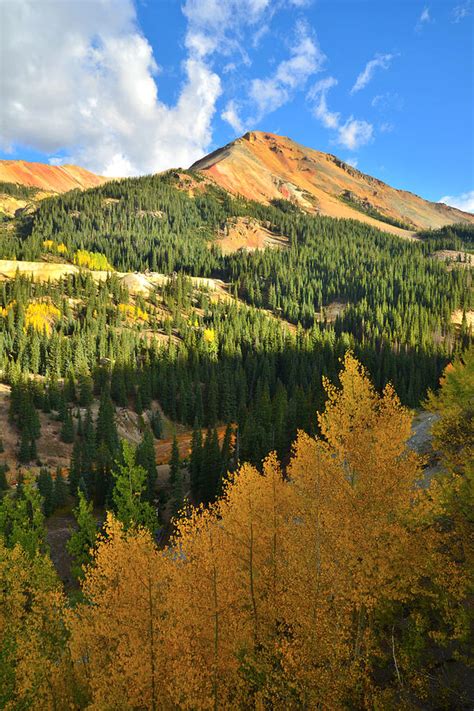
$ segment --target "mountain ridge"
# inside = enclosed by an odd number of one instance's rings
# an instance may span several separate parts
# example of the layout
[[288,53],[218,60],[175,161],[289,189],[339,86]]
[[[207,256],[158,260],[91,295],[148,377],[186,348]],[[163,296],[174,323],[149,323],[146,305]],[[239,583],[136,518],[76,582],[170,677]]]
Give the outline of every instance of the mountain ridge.
[[[381,180],[359,170],[334,155],[301,145],[288,137],[261,131],[251,131],[191,164],[189,170],[202,176],[230,193],[266,204],[282,199],[292,202],[306,212],[335,218],[354,219],[403,238],[413,239],[419,230],[434,229],[457,223],[474,224],[474,215],[444,204],[429,201],[410,191],[394,188]],[[35,188],[47,194],[67,192],[74,189],[84,190],[102,185],[112,179],[95,174],[80,166],[66,164],[59,166],[21,160],[0,160],[0,182],[13,183]],[[15,205],[2,206],[4,212],[13,214],[16,208],[23,208],[26,203],[13,200]]]
[[80,166],[68,164],[57,166],[36,162],[31,162],[23,160],[0,160],[0,182],[14,183],[36,188],[46,191],[57,193],[66,192],[73,189],[86,189],[99,186],[110,179],[95,174]]
[[303,146],[287,137],[265,132],[251,131],[195,162],[190,168],[213,179],[218,185],[232,193],[267,203],[275,199],[289,199],[307,211],[338,218],[353,218],[401,236],[409,237],[421,229],[437,228],[459,222],[474,223],[474,215],[443,204],[431,202],[409,191],[394,188],[379,179],[364,173],[346,163],[334,155]]

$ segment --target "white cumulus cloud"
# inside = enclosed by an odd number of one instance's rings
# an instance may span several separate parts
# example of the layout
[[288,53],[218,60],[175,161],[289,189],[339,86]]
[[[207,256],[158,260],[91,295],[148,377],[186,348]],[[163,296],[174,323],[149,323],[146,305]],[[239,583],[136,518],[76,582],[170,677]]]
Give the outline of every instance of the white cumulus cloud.
[[443,203],[448,205],[470,213],[474,213],[474,189],[460,194],[461,195],[456,196],[450,196],[448,195],[440,198],[439,202]]
[[374,58],[368,62],[362,72],[358,76],[349,93],[353,94],[363,89],[371,81],[376,69],[387,69],[395,55],[391,54],[377,54]]
[[64,2],[39,2],[35,0],[1,3],[2,41],[0,51],[0,92],[2,99],[0,110],[1,144],[5,151],[15,145],[28,146],[47,153],[68,152],[67,158],[105,175],[129,175],[156,171],[172,166],[189,165],[206,151],[211,139],[211,122],[220,90],[220,79],[202,59],[200,51],[191,47],[183,67],[184,79],[176,105],[169,106],[160,100],[156,81],[157,67],[151,46],[138,27],[132,0],[89,0],[86,5],[79,0]]

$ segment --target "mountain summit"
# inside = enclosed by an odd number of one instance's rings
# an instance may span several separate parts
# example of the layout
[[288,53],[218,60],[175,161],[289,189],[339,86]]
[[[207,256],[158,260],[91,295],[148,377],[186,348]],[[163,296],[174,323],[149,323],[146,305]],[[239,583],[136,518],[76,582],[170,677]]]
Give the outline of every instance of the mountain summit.
[[61,193],[76,189],[86,189],[98,186],[106,182],[107,178],[95,174],[79,166],[71,165],[65,165],[57,166],[21,160],[0,160],[0,182],[14,183],[37,188],[44,191]]
[[365,174],[334,156],[301,145],[286,137],[264,132],[253,131],[248,133],[193,164],[190,168],[213,178],[218,185],[235,194],[266,203],[276,199],[286,199],[296,203],[305,210],[337,218],[351,218],[371,224],[383,230],[404,236],[421,229],[437,228],[454,223],[474,223],[474,216],[443,204],[430,202],[412,193],[393,188],[381,181]]

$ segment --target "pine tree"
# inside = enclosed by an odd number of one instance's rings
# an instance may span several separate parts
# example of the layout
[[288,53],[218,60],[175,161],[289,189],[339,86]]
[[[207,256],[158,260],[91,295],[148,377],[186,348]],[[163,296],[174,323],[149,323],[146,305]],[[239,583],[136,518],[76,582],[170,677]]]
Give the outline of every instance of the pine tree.
[[232,443],[233,431],[231,424],[229,423],[226,428],[221,450],[221,464],[220,475],[217,488],[217,492],[219,495],[222,491],[224,482],[226,481],[228,473],[232,471],[233,459]]
[[106,388],[102,394],[100,402],[96,426],[96,445],[105,444],[112,456],[116,453],[119,445],[117,430],[115,424],[114,407],[109,393]]
[[79,405],[82,407],[88,407],[92,404],[93,400],[93,382],[91,377],[89,373],[84,372],[79,374],[78,378],[79,392]]
[[74,442],[69,469],[69,487],[70,493],[74,496],[77,492],[79,481],[83,474],[83,446],[80,439],[76,438]]
[[7,480],[7,476],[6,476],[8,469],[6,464],[2,464],[1,466],[0,464],[0,500],[6,491],[7,492],[10,488]]
[[5,541],[6,545],[12,548],[18,543],[32,559],[39,553],[44,553],[46,549],[46,532],[43,508],[43,500],[35,485],[30,481],[21,484],[21,491],[17,490],[15,498],[4,496],[0,503],[0,537]]
[[56,475],[54,481],[53,499],[54,503],[54,510],[61,508],[65,506],[67,502],[68,492],[68,487],[64,477],[59,466],[56,471]]
[[18,455],[19,461],[22,463],[28,463],[31,458],[31,440],[27,432],[23,431],[21,435],[20,444]]
[[203,447],[202,466],[202,499],[204,503],[209,504],[214,500],[217,494],[218,486],[221,470],[221,455],[219,445],[217,432],[215,428],[213,430],[209,427],[207,431]]
[[156,456],[155,452],[153,436],[150,430],[146,428],[141,442],[137,448],[136,453],[136,463],[147,471],[147,485],[145,495],[145,497],[148,501],[153,502],[155,495],[155,491],[157,476]]
[[50,472],[48,469],[42,468],[38,476],[37,483],[38,490],[43,500],[43,511],[46,518],[52,515],[55,509],[54,488],[54,483]]
[[82,469],[85,476],[92,486],[93,476],[93,465],[96,454],[96,440],[91,410],[88,408],[86,413],[86,417],[84,422],[82,443],[83,447],[82,452],[82,460],[83,464]]
[[74,427],[71,410],[71,409],[67,407],[64,421],[61,430],[61,440],[66,443],[72,443],[74,440]]
[[151,425],[155,439],[161,439],[163,435],[163,423],[161,415],[158,409],[153,414],[151,420]]
[[183,476],[182,469],[178,467],[178,470],[174,478],[172,485],[172,515],[177,516],[183,504],[184,497]]
[[95,545],[97,537],[97,521],[93,513],[93,507],[92,502],[88,502],[82,491],[79,490],[78,497],[78,504],[73,513],[76,520],[77,528],[72,533],[66,545],[67,550],[73,561],[71,567],[71,572],[75,579],[82,579],[84,575],[84,569],[92,560],[92,551]]
[[116,460],[113,472],[114,485],[112,497],[117,518],[126,528],[144,526],[152,532],[157,528],[156,512],[149,502],[143,500],[147,487],[147,472],[143,467],[136,464],[136,452],[132,445],[122,439],[120,454],[120,459]]

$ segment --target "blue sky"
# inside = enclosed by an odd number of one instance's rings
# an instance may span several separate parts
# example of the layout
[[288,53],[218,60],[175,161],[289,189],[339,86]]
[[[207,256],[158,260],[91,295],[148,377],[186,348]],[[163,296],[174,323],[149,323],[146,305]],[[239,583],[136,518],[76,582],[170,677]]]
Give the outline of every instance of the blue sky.
[[0,0],[1,45],[0,50],[0,145],[2,158],[78,163],[107,175],[134,175],[189,163],[250,129],[280,133],[319,150],[331,152],[393,185],[474,211],[474,119],[473,60],[474,0],[211,0]]

